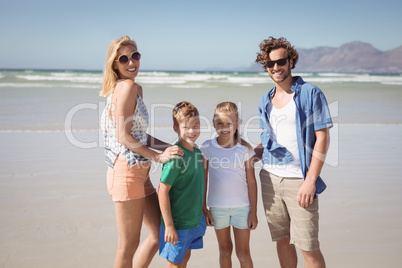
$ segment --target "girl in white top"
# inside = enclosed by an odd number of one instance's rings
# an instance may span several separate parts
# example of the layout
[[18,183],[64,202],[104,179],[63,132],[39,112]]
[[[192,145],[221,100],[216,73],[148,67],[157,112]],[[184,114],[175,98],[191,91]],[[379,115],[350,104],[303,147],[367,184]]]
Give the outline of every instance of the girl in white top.
[[[177,146],[171,146],[149,135],[145,132],[148,125],[148,115],[143,100],[143,88],[135,82],[139,69],[141,56],[137,49],[136,42],[127,36],[123,36],[112,41],[108,49],[104,72],[103,88],[100,95],[109,98],[102,117],[102,130],[105,140],[106,163],[109,165],[107,179],[109,192],[115,202],[116,220],[118,232],[118,246],[113,267],[148,267],[159,246],[160,212],[156,193],[148,176],[150,165],[149,160],[163,163],[183,155],[183,151]],[[139,244],[143,221],[147,227],[149,233],[148,237]],[[160,153],[149,148],[160,150],[164,152]]]
[[231,230],[230,226],[233,226],[236,253],[242,267],[253,267],[249,246],[250,230],[254,230],[258,223],[256,214],[257,204],[257,189],[253,163],[254,152],[248,144],[240,138],[238,127],[239,127],[239,116],[236,104],[229,102],[222,102],[216,106],[213,120],[213,124],[218,135],[217,138],[205,141],[200,148],[204,157],[205,189],[209,190],[204,193],[204,213],[208,226],[214,226],[219,246],[220,254],[220,267],[232,267],[231,258],[233,246],[231,238]]

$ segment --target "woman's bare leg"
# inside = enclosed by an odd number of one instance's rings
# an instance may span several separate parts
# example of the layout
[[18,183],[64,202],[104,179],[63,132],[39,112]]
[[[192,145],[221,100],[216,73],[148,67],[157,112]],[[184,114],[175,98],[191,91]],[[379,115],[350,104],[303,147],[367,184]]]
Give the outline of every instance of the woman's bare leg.
[[137,268],[148,267],[159,248],[159,237],[160,223],[161,217],[157,195],[158,194],[154,193],[146,197],[145,196],[144,215],[143,220],[150,234],[147,237],[139,246],[134,257],[134,267]]
[[136,251],[140,241],[140,237],[143,217],[144,211],[144,204],[145,198],[126,201],[120,202],[115,202],[116,221],[117,225],[118,233],[118,247],[115,258],[114,268],[132,268],[132,263],[133,257]]

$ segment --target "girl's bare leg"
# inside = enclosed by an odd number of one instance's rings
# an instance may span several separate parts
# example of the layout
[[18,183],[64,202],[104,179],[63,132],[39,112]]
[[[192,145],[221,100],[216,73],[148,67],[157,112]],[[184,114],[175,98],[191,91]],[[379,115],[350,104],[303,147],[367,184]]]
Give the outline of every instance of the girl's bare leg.
[[219,259],[220,267],[223,268],[231,268],[232,266],[231,256],[233,250],[233,246],[230,233],[230,225],[229,227],[221,229],[217,229],[215,230],[218,242],[219,248]]
[[250,245],[250,230],[248,229],[241,229],[233,228],[235,241],[236,254],[239,260],[241,268],[252,268],[253,266],[252,258],[251,257],[249,243]]

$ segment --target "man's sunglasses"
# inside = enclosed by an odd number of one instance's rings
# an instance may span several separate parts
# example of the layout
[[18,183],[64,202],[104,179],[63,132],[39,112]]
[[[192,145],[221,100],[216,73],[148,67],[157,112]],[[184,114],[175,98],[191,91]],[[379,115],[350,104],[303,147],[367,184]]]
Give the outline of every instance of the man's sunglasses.
[[290,58],[283,58],[278,60],[272,61],[267,61],[265,65],[266,67],[270,68],[274,67],[275,63],[279,65],[277,66],[283,66],[288,62],[286,61]]
[[[127,64],[129,61],[129,57],[126,55],[121,55],[118,59],[119,63],[123,64]],[[138,52],[133,52],[130,57],[131,60],[134,61],[139,61],[141,57],[141,54]]]

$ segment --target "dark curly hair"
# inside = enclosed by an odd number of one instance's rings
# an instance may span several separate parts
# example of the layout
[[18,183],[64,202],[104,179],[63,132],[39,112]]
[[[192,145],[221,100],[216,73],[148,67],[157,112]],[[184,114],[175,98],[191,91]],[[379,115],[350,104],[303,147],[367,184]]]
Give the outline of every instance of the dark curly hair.
[[284,48],[287,50],[289,59],[293,59],[293,63],[291,69],[294,69],[299,58],[298,53],[296,50],[286,38],[282,37],[281,37],[277,39],[271,36],[267,39],[263,40],[259,46],[261,52],[257,53],[257,57],[255,62],[260,64],[264,67],[264,71],[267,71],[266,64],[266,62],[270,60],[269,55],[272,50],[275,50],[280,48]]

